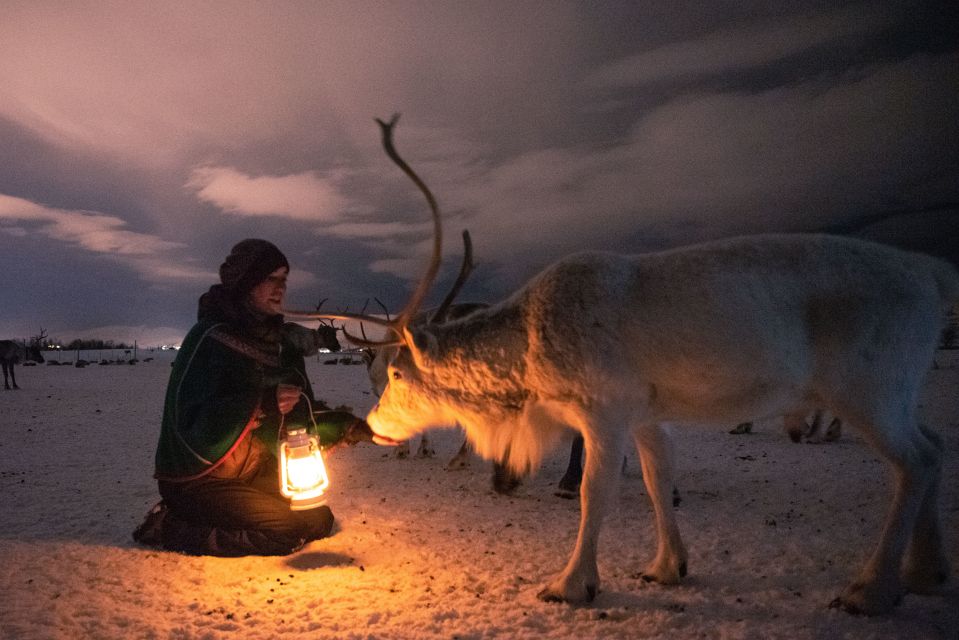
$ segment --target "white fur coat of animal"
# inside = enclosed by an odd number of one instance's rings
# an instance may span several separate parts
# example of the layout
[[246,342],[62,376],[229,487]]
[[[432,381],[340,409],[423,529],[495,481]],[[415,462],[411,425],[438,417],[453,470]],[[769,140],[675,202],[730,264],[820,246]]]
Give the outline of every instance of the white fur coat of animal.
[[945,579],[949,572],[939,532],[937,499],[941,448],[935,432],[917,423],[919,387],[931,363],[947,309],[959,299],[959,277],[951,265],[929,257],[855,239],[823,235],[792,234],[741,237],[651,254],[580,253],[558,260],[503,302],[448,323],[407,327],[406,342],[388,367],[389,385],[367,419],[376,433],[400,440],[436,424],[460,424],[479,454],[508,462],[517,472],[536,467],[564,430],[572,429],[585,436],[586,458],[579,537],[567,566],[540,594],[545,600],[591,601],[600,585],[596,561],[599,528],[629,439],[637,446],[657,519],[658,551],[644,573],[650,580],[674,584],[686,573],[686,553],[670,506],[673,462],[664,423],[704,422],[728,424],[823,408],[859,429],[896,470],[896,493],[875,553],[835,603],[849,610],[875,614],[892,608],[905,589],[928,591]]

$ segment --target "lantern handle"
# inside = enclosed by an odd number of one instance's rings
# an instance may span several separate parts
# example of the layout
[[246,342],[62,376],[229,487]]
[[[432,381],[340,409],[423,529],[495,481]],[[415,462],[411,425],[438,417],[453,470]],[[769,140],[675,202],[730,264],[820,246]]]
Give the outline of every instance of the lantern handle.
[[[312,435],[319,437],[319,430],[316,421],[311,401],[309,397],[305,392],[301,390],[300,395],[306,402],[310,419],[310,423],[306,425],[307,433],[310,434],[310,424],[313,428]],[[285,426],[285,414],[280,413],[280,420],[277,435],[277,444],[287,437],[288,433]]]

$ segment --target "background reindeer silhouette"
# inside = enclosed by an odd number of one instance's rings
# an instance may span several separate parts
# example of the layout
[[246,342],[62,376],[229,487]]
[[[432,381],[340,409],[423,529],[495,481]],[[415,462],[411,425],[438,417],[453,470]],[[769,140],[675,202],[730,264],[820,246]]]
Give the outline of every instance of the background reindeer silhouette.
[[40,335],[33,337],[29,344],[12,340],[0,340],[0,362],[3,372],[5,390],[19,389],[15,379],[14,365],[20,362],[29,360],[40,363],[44,362],[41,350],[41,344],[47,333],[41,328]]

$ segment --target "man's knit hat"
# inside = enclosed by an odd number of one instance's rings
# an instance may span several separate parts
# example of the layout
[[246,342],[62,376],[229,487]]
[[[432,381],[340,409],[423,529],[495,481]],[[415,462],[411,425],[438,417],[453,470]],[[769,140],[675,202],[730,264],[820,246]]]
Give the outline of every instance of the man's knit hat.
[[260,239],[245,239],[235,245],[219,269],[220,279],[225,289],[237,295],[242,295],[247,293],[264,280],[277,269],[285,266],[289,271],[289,264],[284,254],[273,243]]

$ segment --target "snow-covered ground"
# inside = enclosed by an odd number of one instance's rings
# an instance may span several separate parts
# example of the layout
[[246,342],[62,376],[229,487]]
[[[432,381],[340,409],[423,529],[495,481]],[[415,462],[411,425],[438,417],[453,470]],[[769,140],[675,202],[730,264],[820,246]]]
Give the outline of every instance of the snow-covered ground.
[[[564,563],[576,538],[579,504],[553,495],[569,451],[560,450],[510,498],[492,493],[488,463],[475,458],[469,471],[446,472],[443,465],[461,443],[454,430],[437,436],[437,458],[396,460],[389,450],[366,444],[335,451],[328,460],[338,532],[289,557],[224,559],[159,552],[136,545],[129,535],[157,498],[152,463],[171,352],[141,353],[156,359],[134,365],[17,368],[20,391],[0,392],[0,637],[5,639],[86,638],[681,638],[959,638],[959,590],[955,580],[937,597],[907,596],[894,614],[873,618],[854,617],[827,607],[875,544],[878,527],[890,497],[888,470],[852,430],[833,445],[793,445],[777,423],[759,424],[752,435],[732,436],[725,424],[676,429],[682,503],[677,513],[690,554],[690,574],[681,586],[668,588],[643,583],[639,573],[654,551],[651,511],[633,453],[616,504],[603,529],[600,552],[601,592],[592,606],[576,607],[538,602],[536,592]],[[944,436],[947,450],[941,505],[951,563],[959,564],[959,352],[940,352],[924,389],[923,418]],[[311,376],[318,396],[332,405],[346,403],[362,414],[372,405],[364,366],[328,366],[311,359]]]

